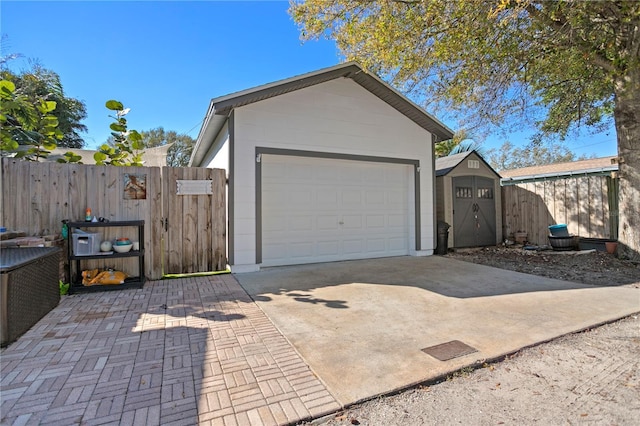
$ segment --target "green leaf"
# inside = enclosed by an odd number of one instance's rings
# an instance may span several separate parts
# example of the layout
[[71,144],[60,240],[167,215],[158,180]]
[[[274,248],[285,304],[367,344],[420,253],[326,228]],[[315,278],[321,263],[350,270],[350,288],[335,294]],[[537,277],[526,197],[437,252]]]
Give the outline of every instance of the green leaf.
[[105,105],[107,109],[117,111],[123,110],[124,107],[122,103],[116,100],[108,100]]
[[47,150],[52,150],[56,148],[57,146],[57,142],[56,144],[55,140],[45,140],[43,144],[43,147]]
[[126,131],[126,127],[121,125],[117,123],[112,123],[109,128],[115,132],[124,132]]
[[94,155],[94,160],[96,161],[96,165],[103,165],[105,160],[107,159],[107,155],[101,152],[96,152]]
[[48,115],[43,118],[43,124],[48,127],[57,127],[59,123],[59,121],[57,117],[50,115]]
[[139,142],[143,140],[142,135],[138,132],[135,130],[131,130],[129,133],[129,139],[133,142]]
[[55,110],[57,106],[57,103],[54,101],[46,101],[46,111],[44,112],[50,112]]
[[3,99],[8,99],[12,96],[15,91],[15,85],[13,82],[6,80],[0,80],[0,97]]

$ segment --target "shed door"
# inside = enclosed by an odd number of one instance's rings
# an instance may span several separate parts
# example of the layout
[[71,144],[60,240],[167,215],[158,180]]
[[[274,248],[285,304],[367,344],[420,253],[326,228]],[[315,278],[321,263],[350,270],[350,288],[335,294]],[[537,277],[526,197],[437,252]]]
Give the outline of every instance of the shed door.
[[405,255],[409,254],[409,243],[410,205],[413,201],[411,183],[412,167],[405,165],[358,161],[274,155],[262,155],[262,265],[270,266]]
[[492,179],[474,176],[453,177],[453,196],[454,218],[453,222],[454,242],[454,247],[465,247],[494,245],[496,241],[496,218],[494,186],[496,182]]

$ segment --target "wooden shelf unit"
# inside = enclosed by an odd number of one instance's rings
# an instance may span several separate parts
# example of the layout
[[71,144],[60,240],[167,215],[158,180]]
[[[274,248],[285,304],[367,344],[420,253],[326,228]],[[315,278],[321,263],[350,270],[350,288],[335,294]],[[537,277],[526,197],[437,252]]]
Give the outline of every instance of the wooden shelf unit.
[[[145,281],[144,258],[144,220],[133,220],[129,221],[91,222],[82,221],[68,222],[68,274],[71,284],[68,292],[71,293],[118,290],[136,288],[143,288]],[[136,227],[137,231],[139,246],[139,250],[122,253],[100,254],[76,255],[73,251],[73,234],[76,228],[112,228],[114,227]],[[128,277],[123,284],[118,284],[83,286],[80,263],[84,260],[98,259],[107,261],[111,259],[126,258],[135,258],[138,257],[138,276]]]

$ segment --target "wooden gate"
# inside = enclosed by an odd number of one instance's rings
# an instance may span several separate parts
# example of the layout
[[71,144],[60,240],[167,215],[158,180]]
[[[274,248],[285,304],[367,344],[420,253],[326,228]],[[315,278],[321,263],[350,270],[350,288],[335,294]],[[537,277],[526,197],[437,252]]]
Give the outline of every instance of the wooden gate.
[[164,229],[163,246],[163,274],[173,274],[203,272],[226,269],[226,232],[225,171],[220,169],[196,168],[181,168],[163,167],[162,172],[163,189],[162,193],[163,201],[162,221]]

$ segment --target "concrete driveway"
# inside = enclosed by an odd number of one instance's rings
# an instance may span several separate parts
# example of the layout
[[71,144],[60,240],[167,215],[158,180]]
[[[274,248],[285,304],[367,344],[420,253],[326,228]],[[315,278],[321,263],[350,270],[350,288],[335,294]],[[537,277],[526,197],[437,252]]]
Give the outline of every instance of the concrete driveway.
[[[640,311],[640,289],[584,285],[498,269],[437,256],[425,257],[404,257],[275,268],[235,276],[242,286],[299,352],[311,368],[343,406],[436,378],[466,366],[503,356],[519,349],[635,313]],[[456,340],[472,347],[475,352],[442,361],[421,350]],[[454,350],[448,356],[461,353]]]

